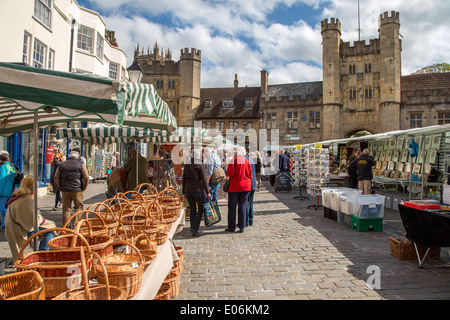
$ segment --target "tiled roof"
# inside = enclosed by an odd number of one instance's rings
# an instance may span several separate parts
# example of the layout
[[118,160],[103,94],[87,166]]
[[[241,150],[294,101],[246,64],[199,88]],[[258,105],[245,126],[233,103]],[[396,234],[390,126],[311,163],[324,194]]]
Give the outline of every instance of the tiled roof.
[[407,90],[409,91],[420,90],[441,89],[450,88],[450,72],[445,73],[423,74],[403,76],[401,78],[401,91]]
[[305,97],[308,95],[312,95],[321,96],[323,88],[323,81],[318,81],[316,82],[312,82],[294,83],[288,84],[268,85],[268,96],[271,97],[296,96],[301,96]]
[[[259,108],[259,102],[261,91],[259,87],[244,87],[236,88],[209,88],[201,89],[200,98],[200,105],[196,112],[196,119],[221,118],[258,118]],[[223,100],[229,100],[233,99],[233,108],[228,109],[222,107]],[[245,101],[251,98],[251,108],[245,108],[245,102]],[[205,108],[205,101],[211,100],[211,108]]]

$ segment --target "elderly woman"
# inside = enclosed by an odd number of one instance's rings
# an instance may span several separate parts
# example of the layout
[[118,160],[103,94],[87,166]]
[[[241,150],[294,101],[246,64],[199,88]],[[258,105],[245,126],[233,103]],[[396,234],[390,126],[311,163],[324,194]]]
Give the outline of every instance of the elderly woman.
[[[17,260],[19,252],[23,244],[26,240],[34,231],[34,220],[33,189],[34,181],[32,177],[25,177],[21,182],[20,186],[15,191],[8,202],[9,206],[5,217],[6,231],[6,237],[8,241],[14,262]],[[44,229],[57,227],[53,221],[47,220],[38,213],[37,222],[40,231]],[[44,239],[40,242],[39,249],[41,251],[48,251],[48,241],[54,237],[54,232],[44,233]]]
[[237,156],[228,164],[227,175],[229,178],[228,201],[228,228],[224,231],[234,232],[236,227],[236,206],[237,208],[239,232],[243,232],[246,225],[246,218],[248,199],[251,190],[252,174],[252,170],[250,162],[245,158],[246,152],[245,148],[240,147],[237,151]]

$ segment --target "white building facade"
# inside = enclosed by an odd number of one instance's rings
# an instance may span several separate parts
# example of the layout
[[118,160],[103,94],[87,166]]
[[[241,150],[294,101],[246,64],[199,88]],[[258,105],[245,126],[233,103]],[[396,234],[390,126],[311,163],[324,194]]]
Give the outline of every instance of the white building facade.
[[[68,72],[76,72],[90,74],[120,80],[128,80],[127,67],[127,57],[124,51],[118,47],[114,36],[114,32],[106,29],[106,23],[98,13],[80,6],[76,0],[0,0],[0,62],[23,63],[32,67]],[[30,172],[32,156],[30,152],[29,144],[32,140],[29,133],[17,133],[7,138],[0,137],[0,149],[9,151],[11,160],[21,168],[24,173]],[[64,152],[76,146],[59,141],[55,141],[52,127],[40,132],[40,176],[41,180],[48,180],[49,170],[44,156],[48,151],[49,146],[56,148],[62,148]],[[83,155],[88,155],[91,151],[86,149],[86,145],[81,144]],[[71,123],[71,127],[88,125]]]

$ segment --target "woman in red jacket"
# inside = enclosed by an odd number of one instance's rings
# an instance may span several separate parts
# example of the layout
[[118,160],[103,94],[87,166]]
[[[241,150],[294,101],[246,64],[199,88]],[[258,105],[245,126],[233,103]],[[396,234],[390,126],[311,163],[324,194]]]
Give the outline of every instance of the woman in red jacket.
[[246,151],[242,147],[237,150],[237,156],[228,164],[227,171],[228,179],[230,180],[228,194],[228,228],[224,231],[234,232],[236,227],[236,206],[238,206],[238,224],[239,232],[243,232],[246,224],[246,216],[248,197],[251,190],[252,171],[250,163],[245,157]]

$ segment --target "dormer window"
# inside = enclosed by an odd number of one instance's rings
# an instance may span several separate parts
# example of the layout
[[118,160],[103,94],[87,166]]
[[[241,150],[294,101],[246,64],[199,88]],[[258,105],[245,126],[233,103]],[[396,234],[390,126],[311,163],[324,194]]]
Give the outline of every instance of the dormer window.
[[245,108],[251,108],[251,101],[252,103],[251,99],[245,99]]
[[204,107],[207,108],[211,108],[212,101],[210,100],[205,100],[205,102]]
[[224,107],[222,108],[232,108],[233,106],[233,100],[231,99],[224,99],[223,102],[222,106]]

